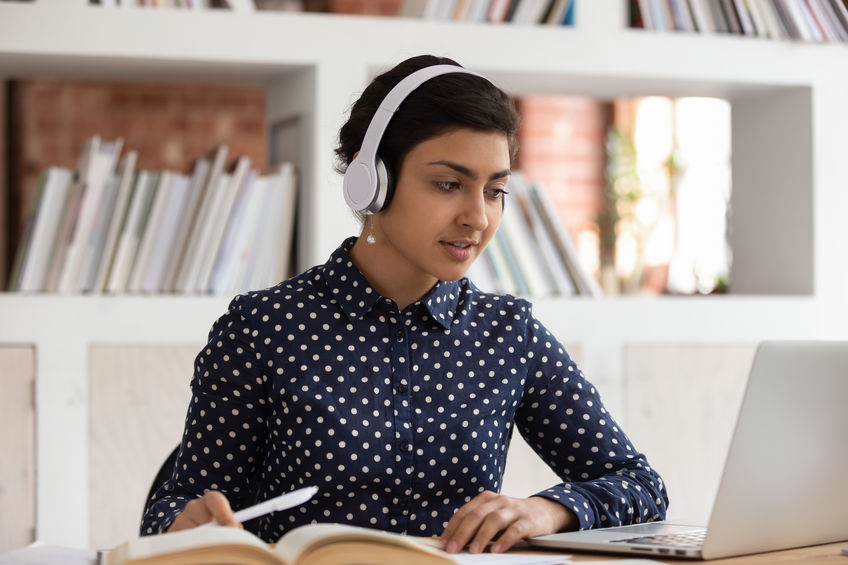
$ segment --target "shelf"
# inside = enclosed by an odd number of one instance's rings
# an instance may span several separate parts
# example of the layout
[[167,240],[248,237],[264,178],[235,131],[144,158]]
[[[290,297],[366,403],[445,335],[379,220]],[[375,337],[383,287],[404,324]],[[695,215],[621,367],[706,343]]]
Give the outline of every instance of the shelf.
[[0,323],[0,343],[26,343],[43,341],[47,338],[71,342],[81,339],[89,343],[167,343],[180,342],[203,343],[213,322],[225,312],[232,297],[192,295],[75,295],[21,294],[0,292],[0,309],[6,322],[14,319],[14,323]]
[[[630,296],[595,299],[583,297],[532,299],[535,314],[556,334],[574,340],[626,341],[630,339],[649,341],[755,341],[801,335],[828,337],[845,333],[841,316],[828,315],[829,307],[812,297],[711,295],[694,297],[660,296]],[[0,308],[7,320],[16,320],[15,324],[0,324],[0,343],[25,344],[54,337],[65,342],[106,343],[204,343],[213,322],[226,311],[231,297],[213,296],[161,295],[154,296],[28,295],[1,293]]]
[[[734,96],[766,87],[810,84],[820,80],[848,84],[848,77],[831,71],[848,60],[848,46],[803,44],[729,36],[658,33],[612,25],[607,21],[613,0],[582,3],[578,26],[538,26],[424,21],[415,19],[286,12],[232,13],[225,11],[192,12],[175,10],[120,10],[91,6],[0,3],[0,74],[8,76],[54,76],[122,79],[226,81],[272,81],[292,70],[317,65],[383,67],[413,53],[450,54],[467,66],[487,73],[515,93],[536,91],[585,93],[596,95],[665,93]],[[356,49],[339,49],[328,37],[355,42]],[[450,42],[434,40],[450,36]]]

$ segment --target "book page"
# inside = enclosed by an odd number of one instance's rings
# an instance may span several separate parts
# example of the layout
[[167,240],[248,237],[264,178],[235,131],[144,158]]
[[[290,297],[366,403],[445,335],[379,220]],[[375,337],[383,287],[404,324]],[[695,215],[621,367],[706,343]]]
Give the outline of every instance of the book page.
[[417,552],[431,555],[438,558],[444,556],[450,562],[448,555],[439,550],[430,542],[430,538],[419,538],[390,532],[342,524],[321,523],[304,525],[289,531],[281,537],[274,550],[286,563],[294,564],[301,555],[322,546],[338,542],[353,541],[405,548],[409,548],[411,556]]
[[459,553],[452,556],[459,565],[559,565],[572,563],[570,555],[543,554],[507,553],[481,553],[477,554],[465,553]]
[[244,530],[234,528],[213,526],[194,528],[171,533],[139,537],[120,544],[108,556],[109,565],[186,551],[199,548],[219,546],[241,546],[252,547],[270,553],[270,547],[256,536]]

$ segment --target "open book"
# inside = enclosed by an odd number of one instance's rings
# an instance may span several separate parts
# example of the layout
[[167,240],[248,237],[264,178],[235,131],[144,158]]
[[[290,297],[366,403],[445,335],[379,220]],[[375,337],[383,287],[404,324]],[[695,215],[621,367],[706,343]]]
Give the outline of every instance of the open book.
[[256,536],[244,530],[224,527],[196,528],[177,532],[137,538],[122,543],[109,553],[106,559],[106,565],[205,565],[226,563],[236,565],[345,565],[366,563],[376,565],[451,565],[456,563],[450,555],[440,550],[435,539],[414,537],[342,524],[308,524],[289,531],[273,546],[266,544]]

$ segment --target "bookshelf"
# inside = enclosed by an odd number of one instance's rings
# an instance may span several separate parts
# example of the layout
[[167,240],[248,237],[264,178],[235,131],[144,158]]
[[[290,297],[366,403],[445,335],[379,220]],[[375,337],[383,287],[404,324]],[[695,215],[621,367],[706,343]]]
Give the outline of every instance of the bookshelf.
[[[579,345],[583,367],[625,426],[631,414],[626,411],[627,373],[622,350],[631,343],[712,344],[752,344],[767,338],[846,338],[848,265],[843,258],[848,194],[845,188],[842,141],[848,128],[848,76],[838,71],[848,65],[848,46],[806,44],[728,36],[662,33],[628,28],[624,0],[580,1],[574,27],[515,26],[303,13],[233,13],[225,11],[117,10],[70,2],[0,3],[0,76],[172,82],[261,83],[267,88],[267,121],[271,123],[298,116],[301,121],[299,238],[300,269],[323,261],[342,239],[358,229],[341,196],[341,179],[332,169],[332,148],[345,112],[372,74],[410,55],[427,52],[449,56],[490,77],[512,94],[580,94],[601,97],[654,94],[723,96],[731,101],[733,134],[732,273],[735,295],[716,297],[557,298],[534,301],[536,313],[562,341]],[[92,538],[89,456],[89,350],[96,345],[199,344],[229,300],[221,297],[147,296],[29,296],[0,293],[0,344],[35,347],[37,424],[36,532],[39,539],[63,545],[87,546]]]

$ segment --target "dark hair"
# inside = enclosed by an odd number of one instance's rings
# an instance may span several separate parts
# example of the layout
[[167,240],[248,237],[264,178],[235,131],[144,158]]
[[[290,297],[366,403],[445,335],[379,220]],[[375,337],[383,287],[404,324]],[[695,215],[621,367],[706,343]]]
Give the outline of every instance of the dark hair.
[[[518,125],[518,116],[508,96],[485,78],[465,73],[448,73],[426,81],[405,99],[389,123],[378,148],[378,155],[385,165],[392,179],[397,179],[402,162],[408,153],[421,142],[459,128],[468,128],[479,131],[504,133],[508,139],[511,161],[517,149],[515,136]],[[439,64],[460,65],[451,59],[427,55],[422,55],[407,59],[374,79],[352,106],[348,120],[340,129],[338,145],[335,150],[337,171],[343,173],[359,151],[367,128],[378,107],[390,90],[408,75],[422,68]]]

